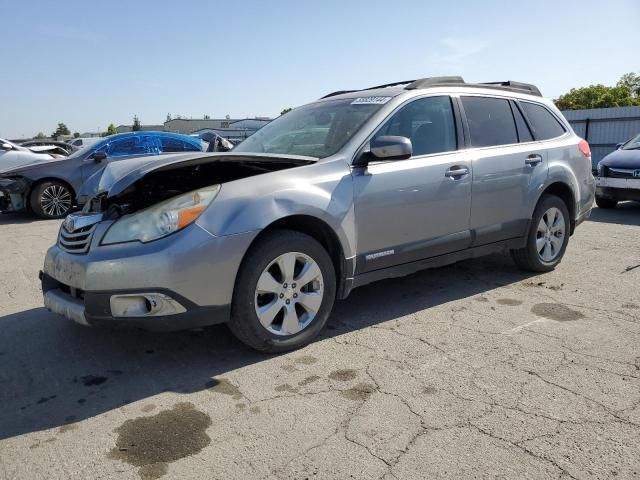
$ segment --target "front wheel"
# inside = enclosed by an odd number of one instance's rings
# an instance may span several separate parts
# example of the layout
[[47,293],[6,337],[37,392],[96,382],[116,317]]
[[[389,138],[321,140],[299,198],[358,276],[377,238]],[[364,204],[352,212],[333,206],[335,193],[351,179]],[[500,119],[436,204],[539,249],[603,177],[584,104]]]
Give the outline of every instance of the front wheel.
[[73,203],[73,195],[68,186],[61,182],[53,180],[41,183],[35,186],[30,195],[30,203],[32,211],[39,217],[47,219],[58,219],[67,215],[71,208]]
[[334,304],[336,291],[336,279],[334,266],[325,248],[312,237],[295,231],[279,230],[269,234],[253,245],[244,259],[236,280],[232,304],[229,328],[239,340],[257,350],[274,353],[295,349],[308,344],[324,327]]
[[540,200],[535,210],[527,236],[527,242],[524,248],[510,251],[516,264],[523,269],[536,272],[545,272],[553,270],[562,259],[568,243],[570,230],[570,215],[567,207],[562,199],[554,195],[545,194]]

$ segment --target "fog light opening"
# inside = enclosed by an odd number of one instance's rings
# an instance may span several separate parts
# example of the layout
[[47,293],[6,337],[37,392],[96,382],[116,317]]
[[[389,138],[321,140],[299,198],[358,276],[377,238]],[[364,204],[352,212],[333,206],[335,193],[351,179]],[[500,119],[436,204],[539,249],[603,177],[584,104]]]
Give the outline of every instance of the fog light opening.
[[143,293],[139,294],[132,294],[112,295],[110,299],[111,314],[115,317],[145,317],[171,315],[185,312],[186,310],[181,304],[172,298],[164,294],[156,293]]

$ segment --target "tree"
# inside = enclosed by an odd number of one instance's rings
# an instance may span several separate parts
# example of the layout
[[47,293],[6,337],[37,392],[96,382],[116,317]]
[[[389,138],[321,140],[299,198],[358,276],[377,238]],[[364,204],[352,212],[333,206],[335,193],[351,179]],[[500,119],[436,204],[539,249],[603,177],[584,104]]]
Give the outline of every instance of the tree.
[[57,129],[52,133],[51,137],[55,139],[56,139],[61,136],[66,135],[70,135],[70,131],[67,126],[63,123],[58,123]]
[[80,133],[78,132],[74,132],[73,136],[74,138],[78,138],[80,137]]
[[204,121],[205,120],[209,120],[210,118],[210,116],[206,114],[203,116]]
[[167,113],[166,120],[166,122],[168,122],[172,120],[171,114],[169,113]]
[[284,115],[292,110],[292,108],[286,108],[281,111],[280,115]]
[[577,110],[595,108],[620,107],[627,106],[640,106],[640,74],[629,73],[622,76],[615,86],[611,87],[600,84],[584,87],[571,89],[568,93],[560,96],[555,102],[556,106],[561,110]]
[[132,129],[132,131],[140,131],[141,129],[141,124],[137,115],[134,115]]
[[105,137],[116,134],[117,132],[117,130],[114,124],[112,122],[108,127],[106,132],[104,132],[102,133],[102,137]]
[[41,139],[46,138],[46,135],[42,132],[38,132],[38,134],[33,138],[37,139]]

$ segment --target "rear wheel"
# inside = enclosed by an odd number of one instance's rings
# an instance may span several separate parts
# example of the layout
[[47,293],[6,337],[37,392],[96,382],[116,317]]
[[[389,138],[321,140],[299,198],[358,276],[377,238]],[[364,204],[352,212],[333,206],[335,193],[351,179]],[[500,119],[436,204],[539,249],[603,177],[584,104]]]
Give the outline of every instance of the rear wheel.
[[66,216],[73,204],[73,194],[67,185],[61,182],[53,180],[41,183],[35,186],[30,195],[30,205],[33,212],[39,217],[49,219],[57,219]]
[[595,201],[598,207],[600,208],[607,209],[611,209],[616,207],[618,202],[617,200],[610,198],[597,195],[595,197]]
[[310,236],[295,231],[281,230],[270,234],[256,243],[246,255],[236,279],[229,327],[238,339],[255,349],[266,352],[281,352],[298,348],[309,343],[325,325],[334,304],[336,289],[335,271],[331,259],[323,246]]
[[527,237],[527,242],[524,248],[511,251],[513,259],[518,266],[526,270],[538,272],[546,272],[554,269],[556,265],[560,263],[565,252],[568,243],[570,230],[570,215],[567,207],[562,199],[554,195],[545,194],[540,200],[534,212]]

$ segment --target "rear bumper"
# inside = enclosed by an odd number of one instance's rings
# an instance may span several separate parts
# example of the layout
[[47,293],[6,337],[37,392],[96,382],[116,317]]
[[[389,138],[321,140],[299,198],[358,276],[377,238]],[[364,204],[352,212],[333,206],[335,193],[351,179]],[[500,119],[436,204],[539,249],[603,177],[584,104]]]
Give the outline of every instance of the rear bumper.
[[[199,307],[176,293],[165,289],[160,292],[156,289],[152,292],[146,290],[134,291],[120,291],[84,292],[72,289],[41,272],[42,287],[45,307],[50,311],[82,325],[89,326],[123,328],[138,328],[151,331],[173,331],[191,329],[227,322],[230,314],[230,305]],[[185,308],[184,312],[178,314],[141,317],[118,317],[111,315],[110,301],[112,296],[138,294],[142,295],[150,293],[161,293],[176,301]]]

